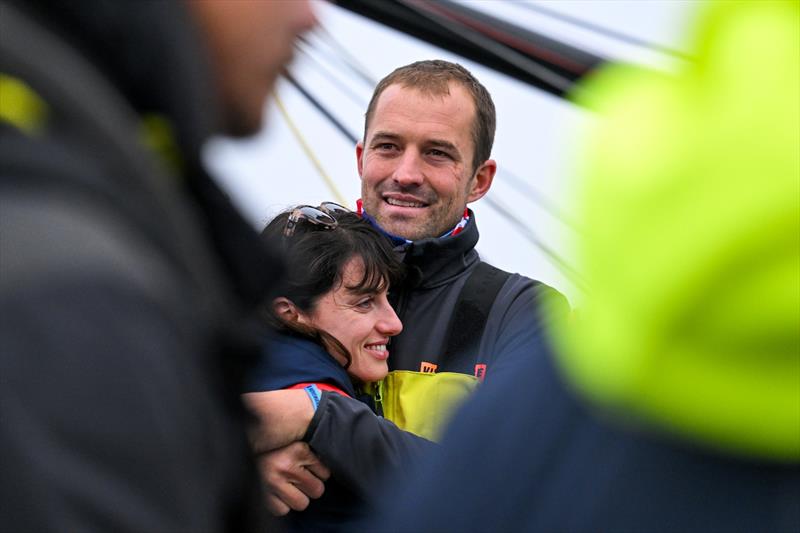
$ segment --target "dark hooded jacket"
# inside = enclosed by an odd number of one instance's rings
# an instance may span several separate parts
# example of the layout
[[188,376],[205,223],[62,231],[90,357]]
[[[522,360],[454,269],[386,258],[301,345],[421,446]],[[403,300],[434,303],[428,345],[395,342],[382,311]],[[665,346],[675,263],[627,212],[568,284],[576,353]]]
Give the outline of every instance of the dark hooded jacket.
[[693,531],[702,532],[797,531],[800,526],[800,470],[797,466],[724,455],[709,449],[628,420],[612,417],[575,394],[574,386],[566,381],[545,345],[538,354],[523,362],[515,375],[507,374],[478,391],[450,427],[440,447],[393,481],[392,490],[382,495],[383,512],[352,530],[376,532],[438,532],[445,531],[484,532]]
[[0,66],[3,108],[28,112],[0,123],[0,372],[1,528],[17,531],[218,531],[263,529],[261,494],[244,433],[245,416],[238,397],[247,360],[259,347],[244,318],[281,270],[260,246],[258,238],[199,164],[201,143],[216,129],[217,116],[203,49],[181,2],[84,2],[56,3],[23,1],[0,5]]
[[[286,332],[273,332],[265,341],[261,356],[247,378],[245,392],[254,392],[286,389],[302,383],[312,383],[328,385],[374,408],[371,399],[358,392],[346,371],[320,344],[299,335]],[[309,505],[303,512],[291,512],[280,520],[288,531],[318,532],[342,530],[345,525],[367,516],[363,497],[343,483],[335,475],[326,481],[324,494],[319,498],[311,500]]]
[[[475,376],[480,372],[487,383],[517,372],[527,359],[534,357],[542,346],[542,336],[552,314],[566,314],[567,306],[564,297],[548,286],[518,274],[508,274],[492,305],[475,354],[456,351],[445,357],[448,327],[462,289],[470,275],[481,261],[475,247],[479,237],[474,215],[470,211],[470,220],[462,232],[455,236],[420,240],[401,247],[405,262],[416,274],[407,286],[395,292],[395,309],[404,326],[402,333],[390,341],[390,370],[420,371],[426,365],[435,365],[436,371]],[[325,392],[305,437],[311,447],[336,476],[365,495],[376,494],[382,480],[409,467],[431,452],[435,445],[430,441],[400,429],[389,420],[375,416],[363,403]],[[438,414],[439,405],[434,400],[428,406],[433,416]]]

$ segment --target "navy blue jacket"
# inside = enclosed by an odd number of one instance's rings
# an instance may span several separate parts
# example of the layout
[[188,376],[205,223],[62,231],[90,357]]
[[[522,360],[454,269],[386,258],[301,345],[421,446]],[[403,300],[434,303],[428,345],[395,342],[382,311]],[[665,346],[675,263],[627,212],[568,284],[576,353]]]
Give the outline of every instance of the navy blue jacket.
[[[419,371],[427,364],[433,364],[439,372],[453,372],[477,376],[479,367],[484,367],[486,383],[517,373],[517,369],[536,353],[544,330],[553,318],[546,310],[545,302],[566,312],[566,300],[554,289],[518,274],[510,274],[490,308],[477,353],[447,355],[447,330],[462,289],[481,260],[475,248],[479,235],[475,215],[470,211],[471,220],[460,234],[451,237],[422,239],[402,247],[403,260],[413,274],[407,285],[394,290],[392,303],[404,327],[403,332],[391,340],[389,369]],[[436,445],[426,439],[400,429],[389,420],[373,416],[364,406],[336,394],[323,393],[322,401],[305,438],[319,458],[335,473],[365,493],[376,493],[383,479],[405,470]]]
[[[354,398],[358,398],[372,408],[372,402],[359,397],[345,369],[319,344],[300,336],[275,333],[265,341],[264,348],[258,362],[248,378],[245,392],[253,392],[284,389],[300,383],[326,383],[338,388]],[[335,475],[326,482],[326,489],[322,497],[312,501],[304,512],[290,512],[284,520],[288,530],[295,531],[332,531],[341,530],[344,524],[365,516],[366,507],[362,495]]]
[[263,349],[258,361],[248,376],[244,392],[254,392],[284,389],[300,383],[327,383],[342,390],[352,397],[357,396],[349,376],[343,367],[319,344],[308,339],[295,335],[275,333],[269,336],[265,341]]
[[571,392],[558,374],[551,357],[542,352],[525,360],[516,373],[488,383],[467,402],[445,436],[441,447],[419,465],[405,482],[396,482],[394,491],[381,499],[386,505],[379,517],[363,528],[368,531],[457,531],[461,532],[560,531],[800,531],[800,469],[796,466],[777,465],[720,455],[642,428],[637,429],[599,415]]

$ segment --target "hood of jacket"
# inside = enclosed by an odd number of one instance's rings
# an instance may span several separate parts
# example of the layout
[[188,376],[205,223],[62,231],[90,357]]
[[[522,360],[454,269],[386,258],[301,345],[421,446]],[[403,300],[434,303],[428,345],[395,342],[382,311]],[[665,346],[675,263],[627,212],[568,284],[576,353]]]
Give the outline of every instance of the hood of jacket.
[[184,157],[198,156],[201,144],[218,128],[219,120],[214,90],[209,82],[212,78],[210,68],[197,27],[193,23],[183,2],[118,2],[111,0],[90,0],[78,2],[53,2],[42,0],[9,0],[10,4],[37,21],[76,49],[104,75],[124,97],[130,106],[140,114],[152,113],[168,117],[174,130],[174,135]]

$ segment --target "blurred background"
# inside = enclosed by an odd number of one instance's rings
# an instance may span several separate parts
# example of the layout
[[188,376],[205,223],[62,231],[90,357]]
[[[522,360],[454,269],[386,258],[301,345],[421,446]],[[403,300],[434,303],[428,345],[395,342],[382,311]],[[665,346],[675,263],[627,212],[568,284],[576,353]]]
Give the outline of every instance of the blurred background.
[[[256,227],[262,227],[270,218],[290,205],[335,200],[354,209],[360,189],[352,137],[363,137],[363,118],[374,84],[396,67],[424,59],[440,58],[464,64],[488,89],[494,97],[498,118],[493,157],[498,163],[498,172],[489,195],[473,205],[481,235],[477,248],[483,259],[503,269],[523,274],[556,287],[574,303],[580,292],[580,275],[574,272],[568,242],[574,228],[569,211],[571,155],[580,142],[580,131],[592,118],[591,112],[553,95],[447,51],[321,0],[316,6],[321,25],[297,48],[291,72],[296,84],[283,79],[277,86],[276,95],[266,110],[268,127],[259,135],[245,141],[217,138],[207,146],[206,157],[212,172]],[[677,46],[699,5],[695,0],[562,0],[547,2],[496,0],[468,0],[459,3],[610,60],[629,62],[669,71],[685,60]],[[340,130],[301,93],[302,89],[341,124]]]

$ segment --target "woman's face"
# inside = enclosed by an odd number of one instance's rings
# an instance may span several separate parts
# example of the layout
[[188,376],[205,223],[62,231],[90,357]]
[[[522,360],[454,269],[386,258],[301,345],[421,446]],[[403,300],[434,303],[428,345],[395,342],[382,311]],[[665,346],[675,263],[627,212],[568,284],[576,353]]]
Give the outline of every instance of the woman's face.
[[[378,381],[388,373],[388,340],[402,331],[402,324],[388,301],[386,289],[375,293],[361,294],[351,291],[346,287],[356,285],[363,277],[363,262],[358,257],[350,259],[345,265],[342,274],[342,283],[320,297],[314,310],[308,315],[301,314],[302,321],[333,336],[349,351],[352,359],[348,371],[351,377],[364,382]],[[341,356],[333,354],[343,366],[346,362]]]

